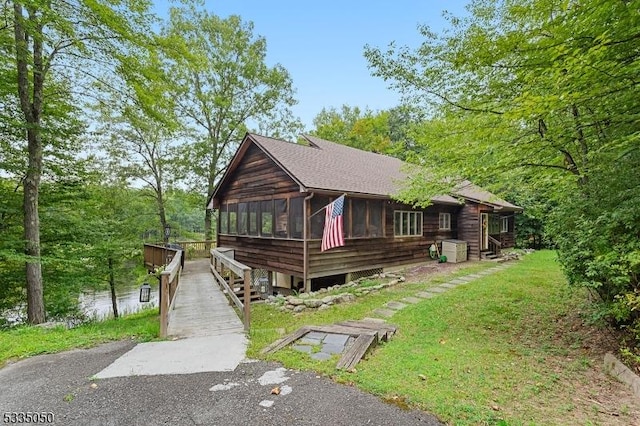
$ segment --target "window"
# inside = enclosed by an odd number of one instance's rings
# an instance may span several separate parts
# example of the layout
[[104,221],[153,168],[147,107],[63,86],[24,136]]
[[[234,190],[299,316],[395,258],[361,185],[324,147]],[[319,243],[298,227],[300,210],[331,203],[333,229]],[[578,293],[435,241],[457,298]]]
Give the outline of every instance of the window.
[[249,224],[248,235],[258,235],[257,221],[259,202],[249,202]]
[[351,211],[352,215],[351,224],[351,237],[355,238],[367,236],[366,229],[367,224],[366,221],[366,200],[352,199],[351,202]]
[[439,213],[439,230],[450,230],[451,228],[451,214],[449,213]]
[[507,217],[502,217],[501,220],[501,232],[504,233],[509,232],[509,218]]
[[290,198],[289,214],[289,218],[290,238],[296,238],[301,239],[303,236],[303,212],[304,200],[301,196],[297,198]]
[[489,234],[492,235],[499,234],[500,232],[501,226],[500,217],[497,215],[490,214],[492,215],[489,215],[489,222],[488,226],[489,230]]
[[227,205],[225,205],[227,204],[221,205],[219,212],[219,220],[220,228],[219,232],[222,234],[227,234],[228,232],[228,218]]
[[[324,207],[330,203],[329,198],[324,196],[319,196],[315,195],[311,200],[311,207],[310,228],[310,235],[312,239],[318,239],[322,238],[324,225],[325,216],[325,212]],[[346,209],[346,202],[345,207]]]
[[246,202],[238,203],[238,235],[246,235],[248,230],[248,206]]
[[394,211],[394,230],[395,236],[422,236],[423,218],[423,212],[401,211]]
[[273,236],[273,200],[263,201],[260,204],[260,235],[269,237]]
[[288,226],[287,203],[287,199],[274,199],[275,225],[275,237],[282,238],[287,238],[288,234]]
[[229,234],[236,234],[237,232],[237,204],[229,204],[228,206],[229,218],[229,231],[228,229]]
[[369,216],[368,237],[383,237],[382,217],[383,207],[382,202],[378,201],[368,201],[369,211]]

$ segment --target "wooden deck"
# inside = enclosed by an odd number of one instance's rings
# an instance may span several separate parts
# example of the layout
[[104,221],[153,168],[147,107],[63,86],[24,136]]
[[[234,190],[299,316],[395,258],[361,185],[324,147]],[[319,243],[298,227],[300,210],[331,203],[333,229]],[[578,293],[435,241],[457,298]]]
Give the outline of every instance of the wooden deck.
[[228,300],[217,285],[209,268],[209,258],[186,261],[184,268],[172,307],[169,312],[168,336],[183,338],[210,336],[243,332],[244,328],[243,324],[236,312],[230,305]]

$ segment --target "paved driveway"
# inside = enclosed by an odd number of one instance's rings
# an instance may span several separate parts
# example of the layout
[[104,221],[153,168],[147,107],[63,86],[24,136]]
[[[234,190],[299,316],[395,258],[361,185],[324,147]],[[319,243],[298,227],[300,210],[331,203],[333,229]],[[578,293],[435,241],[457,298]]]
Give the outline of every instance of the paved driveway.
[[[436,418],[423,412],[403,410],[349,386],[340,385],[312,373],[287,370],[274,363],[258,362],[243,362],[234,371],[173,375],[119,377],[104,379],[90,379],[134,346],[134,342],[114,342],[87,350],[77,350],[51,355],[38,356],[9,365],[0,370],[0,416],[6,412],[52,412],[55,416],[55,424],[64,425],[253,425],[440,425]],[[271,390],[278,387],[280,395],[272,395]]]

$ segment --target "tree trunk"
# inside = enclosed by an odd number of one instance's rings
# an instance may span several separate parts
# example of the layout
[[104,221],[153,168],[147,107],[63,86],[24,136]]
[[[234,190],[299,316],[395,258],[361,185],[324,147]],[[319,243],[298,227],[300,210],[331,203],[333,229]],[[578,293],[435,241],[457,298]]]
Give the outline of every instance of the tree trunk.
[[32,324],[39,324],[45,322],[45,315],[40,250],[40,230],[38,206],[40,177],[42,168],[42,149],[38,130],[35,128],[28,131],[29,166],[24,181],[24,198],[23,202],[24,218],[25,253],[28,258],[26,264],[27,314],[28,322]]
[[110,257],[108,258],[109,280],[110,291],[111,295],[112,307],[114,318],[118,318],[119,316],[117,305],[117,300],[115,288],[115,276],[113,263],[113,259]]
[[[41,140],[41,118],[45,72],[42,60],[43,54],[43,29],[34,9],[28,9],[29,27],[24,26],[25,17],[20,3],[14,1],[14,32],[16,47],[17,88],[20,105],[27,131],[28,161],[24,181],[24,199],[23,203],[24,219],[25,254],[27,258],[25,269],[26,274],[27,306],[28,323],[37,324],[45,322],[45,315],[40,250],[40,229],[38,205],[40,180],[42,172],[43,152]],[[25,29],[28,28],[36,34],[32,39],[32,52],[29,46],[29,38]],[[30,55],[33,59],[32,72],[33,81],[30,85],[29,60]]]

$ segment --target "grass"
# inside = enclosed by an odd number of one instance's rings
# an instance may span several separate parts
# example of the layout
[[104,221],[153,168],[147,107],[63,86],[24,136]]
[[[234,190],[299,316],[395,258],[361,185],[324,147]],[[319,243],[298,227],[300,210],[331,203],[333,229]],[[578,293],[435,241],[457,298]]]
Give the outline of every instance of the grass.
[[[451,424],[563,424],[585,422],[585,414],[576,407],[574,386],[579,385],[593,361],[583,353],[581,335],[566,325],[566,318],[575,314],[584,303],[584,293],[569,289],[551,251],[535,252],[508,269],[483,277],[400,311],[387,321],[398,326],[398,333],[387,343],[380,346],[351,373],[335,370],[335,360],[323,362],[312,360],[306,355],[287,348],[267,357],[281,362],[289,368],[313,370],[341,382],[355,385],[398,405],[426,410]],[[370,316],[387,301],[400,299],[458,276],[473,273],[490,266],[476,263],[445,277],[435,276],[420,284],[405,283],[360,298],[355,302],[320,312],[305,311],[296,315],[279,311],[268,305],[256,305],[253,310],[249,356],[265,358],[258,353],[267,344],[305,324],[325,324],[347,319],[359,319]],[[593,413],[586,413],[586,423],[591,424]]]
[[119,318],[102,321],[93,321],[71,329],[60,326],[49,329],[31,326],[22,326],[6,330],[0,331],[0,368],[9,361],[40,354],[55,353],[74,348],[85,348],[106,342],[131,338],[141,341],[148,341],[157,338],[159,330],[158,308],[146,310]]

